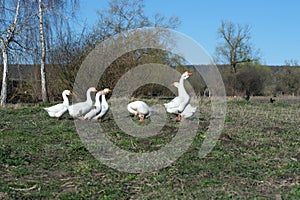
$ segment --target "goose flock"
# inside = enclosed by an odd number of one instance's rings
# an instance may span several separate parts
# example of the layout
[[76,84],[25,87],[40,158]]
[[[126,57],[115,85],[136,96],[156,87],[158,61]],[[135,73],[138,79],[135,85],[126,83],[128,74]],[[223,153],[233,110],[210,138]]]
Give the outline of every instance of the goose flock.
[[[68,112],[70,116],[76,119],[86,120],[90,120],[102,122],[104,118],[109,111],[110,107],[106,100],[106,94],[113,92],[108,88],[99,91],[94,87],[90,87],[86,92],[86,101],[76,103],[70,106],[68,96],[71,96],[73,93],[69,90],[64,90],[62,94],[63,102],[50,107],[43,108],[48,112],[49,116],[55,118],[60,119],[61,116]],[[191,117],[196,111],[197,107],[190,106],[190,97],[185,89],[184,85],[184,81],[193,74],[189,72],[184,72],[181,76],[179,82],[175,82],[171,85],[178,88],[178,96],[173,99],[169,102],[164,104],[166,111],[176,115],[176,121],[179,122],[183,119]],[[150,118],[155,112],[151,107],[144,102],[137,100],[139,101],[134,101],[128,104],[127,107],[128,112],[133,115],[138,117],[138,121],[142,122],[146,119]],[[92,93],[96,93],[95,97],[95,101],[94,105],[91,95]]]

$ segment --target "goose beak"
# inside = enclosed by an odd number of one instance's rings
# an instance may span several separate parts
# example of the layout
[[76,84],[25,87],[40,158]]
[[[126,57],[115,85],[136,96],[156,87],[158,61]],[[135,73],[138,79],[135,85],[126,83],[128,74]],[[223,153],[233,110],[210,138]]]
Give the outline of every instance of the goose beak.
[[188,72],[187,75],[190,76],[193,74],[190,72]]
[[70,91],[69,94],[70,96],[73,95],[73,91]]

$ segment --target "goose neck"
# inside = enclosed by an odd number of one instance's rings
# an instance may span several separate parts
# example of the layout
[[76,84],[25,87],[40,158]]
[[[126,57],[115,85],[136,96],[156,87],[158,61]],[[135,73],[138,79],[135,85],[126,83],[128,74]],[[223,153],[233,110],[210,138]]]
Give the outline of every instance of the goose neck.
[[91,93],[92,91],[89,89],[86,94],[86,102],[92,102]]
[[69,101],[66,93],[62,93],[63,100],[63,104],[68,106],[69,105]]
[[101,97],[102,104],[105,103],[106,103],[106,101],[105,94],[102,94]]

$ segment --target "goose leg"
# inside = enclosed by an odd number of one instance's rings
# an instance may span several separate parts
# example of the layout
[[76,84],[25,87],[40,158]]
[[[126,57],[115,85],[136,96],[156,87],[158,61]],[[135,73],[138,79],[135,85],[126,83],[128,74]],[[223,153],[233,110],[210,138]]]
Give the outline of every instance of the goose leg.
[[78,116],[78,119],[83,120],[85,120],[84,116],[80,116],[79,118]]
[[181,120],[181,113],[178,113],[177,117],[176,118],[176,122],[180,122]]

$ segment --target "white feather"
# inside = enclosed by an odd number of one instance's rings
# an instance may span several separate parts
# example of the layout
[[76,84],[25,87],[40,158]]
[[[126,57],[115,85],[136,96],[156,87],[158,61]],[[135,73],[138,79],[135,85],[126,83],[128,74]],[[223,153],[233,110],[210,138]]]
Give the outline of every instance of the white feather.
[[107,88],[103,90],[101,97],[101,109],[100,113],[93,117],[92,120],[99,120],[101,121],[109,111],[110,107],[106,100],[105,95],[110,92],[111,92],[111,90]]
[[175,97],[171,102],[167,103],[164,104],[165,108],[166,108],[167,112],[176,114],[180,112],[183,112],[185,108],[189,103],[190,99],[190,97],[186,91],[184,87],[184,80],[188,78],[190,76],[190,72],[186,72],[182,74],[179,82],[180,83],[175,86],[178,88],[178,97]]
[[62,94],[63,98],[63,103],[60,103],[50,107],[44,108],[48,113],[50,117],[54,117],[59,118],[64,114],[67,112],[69,104],[69,101],[67,95],[72,95],[72,92],[69,90],[64,90]]
[[132,102],[127,105],[127,109],[130,113],[135,115],[139,115],[139,117],[145,116],[143,117],[148,118],[154,113],[154,110],[144,102],[142,101],[135,101],[133,102]]
[[68,110],[70,115],[75,118],[82,116],[83,116],[92,109],[93,103],[92,99],[91,98],[91,92],[97,92],[96,88],[94,87],[92,87],[88,89],[86,93],[86,101],[77,103],[70,106],[69,106]]

